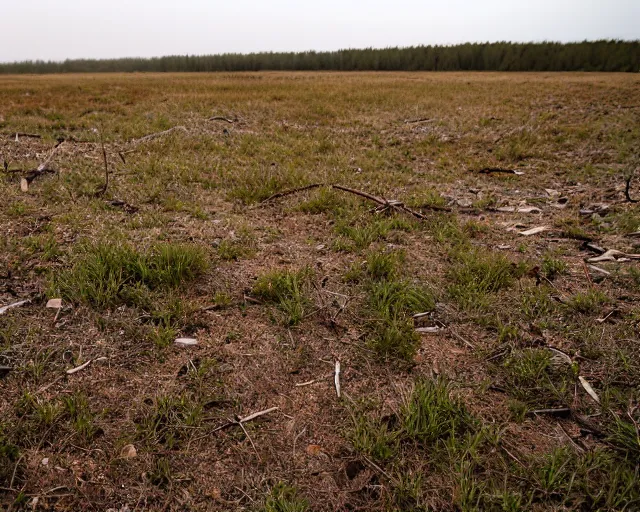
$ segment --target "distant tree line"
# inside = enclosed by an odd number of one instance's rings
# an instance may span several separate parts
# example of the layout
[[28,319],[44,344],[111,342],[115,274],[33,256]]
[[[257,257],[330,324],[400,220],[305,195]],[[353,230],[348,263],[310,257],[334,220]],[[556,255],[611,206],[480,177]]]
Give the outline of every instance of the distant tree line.
[[322,52],[269,52],[245,54],[232,53],[200,56],[169,56],[154,58],[131,58],[96,60],[80,59],[57,62],[39,60],[0,64],[0,73],[67,73],[90,72],[195,72],[285,70],[388,71],[587,71],[640,72],[640,41],[599,40],[590,42],[562,43],[549,42],[537,43],[471,43],[448,46],[424,46],[376,49],[350,49]]

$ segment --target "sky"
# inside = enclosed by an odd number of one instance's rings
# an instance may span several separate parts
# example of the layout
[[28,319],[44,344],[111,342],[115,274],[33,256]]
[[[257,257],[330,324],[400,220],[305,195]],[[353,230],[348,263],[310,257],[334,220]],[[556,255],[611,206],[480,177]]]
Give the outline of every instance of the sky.
[[320,1],[284,0],[0,0],[0,62],[41,59],[145,57],[182,54],[210,54],[232,52],[331,50],[346,48],[380,47],[496,41],[577,41],[599,39],[640,40],[640,0],[326,0]]

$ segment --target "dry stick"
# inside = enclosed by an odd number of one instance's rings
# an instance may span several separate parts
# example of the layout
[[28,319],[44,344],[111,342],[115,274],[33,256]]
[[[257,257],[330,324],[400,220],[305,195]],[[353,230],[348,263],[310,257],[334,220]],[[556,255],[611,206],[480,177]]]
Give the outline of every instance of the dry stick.
[[248,433],[239,417],[237,417],[236,420],[238,424],[243,431],[246,436],[249,440],[259,460],[262,461],[262,460],[252,439]]
[[234,124],[234,120],[229,119],[222,116],[214,116],[209,118],[208,117],[208,121],[224,121],[230,124]]
[[626,178],[626,184],[624,193],[627,201],[632,203],[636,203],[640,202],[640,200],[632,199],[630,195],[630,185],[633,178],[633,173]]
[[386,208],[393,208],[410,214],[421,220],[425,220],[429,218],[421,213],[407,207],[402,203],[398,201],[389,200],[375,196],[366,192],[336,184],[315,183],[309,185],[281,192],[274,194],[261,202],[266,203],[278,198],[285,197],[300,192],[321,187],[328,187],[356,195],[364,198]]
[[476,171],[472,170],[469,171],[473,172],[477,172],[479,174],[504,173],[509,174],[517,174],[522,171],[511,170],[513,169],[496,168],[486,167]]
[[[136,144],[148,141],[168,134],[174,131],[179,130],[188,131],[185,126],[179,125],[163,131],[159,132],[152,133],[137,139],[132,140],[131,143]],[[128,153],[128,151],[124,153]]]
[[407,124],[413,124],[426,122],[435,121],[435,119],[431,118],[419,118],[421,119],[409,120],[405,120],[404,123]]

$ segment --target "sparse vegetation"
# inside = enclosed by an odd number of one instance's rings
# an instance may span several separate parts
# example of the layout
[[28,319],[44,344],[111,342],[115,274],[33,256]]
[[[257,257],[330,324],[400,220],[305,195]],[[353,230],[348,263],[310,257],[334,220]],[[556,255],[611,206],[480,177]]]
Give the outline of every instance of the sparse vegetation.
[[[19,304],[0,313],[0,509],[262,510],[275,511],[638,510],[638,491],[639,273],[636,260],[590,261],[604,250],[638,254],[637,205],[624,200],[625,177],[637,154],[638,75],[590,74],[224,73],[0,77],[0,233],[0,306]],[[418,217],[354,194],[320,187],[260,202],[275,193],[319,182],[338,184],[419,210]],[[24,192],[19,179],[50,155],[58,138],[65,138],[48,164],[59,173],[36,176]],[[109,186],[101,196],[95,193],[104,183],[103,151],[93,128],[100,129],[108,159]],[[514,57],[504,45],[506,62],[526,63],[529,53]],[[524,174],[477,172],[487,168],[516,169]],[[549,229],[527,236],[520,233],[539,225]],[[636,178],[631,181],[631,197],[640,197]],[[315,64],[329,55],[303,57]]]

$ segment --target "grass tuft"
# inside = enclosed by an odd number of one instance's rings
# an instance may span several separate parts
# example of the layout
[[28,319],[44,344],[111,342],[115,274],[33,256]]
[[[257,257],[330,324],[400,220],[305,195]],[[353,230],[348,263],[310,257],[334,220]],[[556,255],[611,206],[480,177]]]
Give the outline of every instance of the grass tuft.
[[310,301],[305,292],[312,273],[307,267],[297,271],[283,270],[274,270],[259,277],[253,288],[253,294],[264,301],[277,304],[282,314],[282,323],[287,326],[295,326],[301,322],[310,305]]
[[139,251],[128,245],[97,244],[85,246],[71,269],[64,271],[53,278],[53,289],[66,299],[76,303],[86,303],[96,307],[112,307],[122,304],[138,304],[145,291],[154,289],[176,287],[183,281],[192,279],[203,273],[207,267],[207,261],[204,251],[198,247],[189,245],[157,244],[146,252]]

